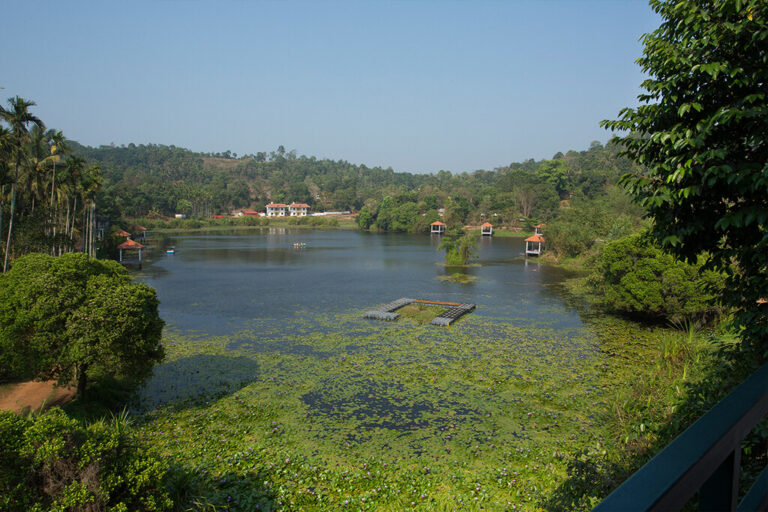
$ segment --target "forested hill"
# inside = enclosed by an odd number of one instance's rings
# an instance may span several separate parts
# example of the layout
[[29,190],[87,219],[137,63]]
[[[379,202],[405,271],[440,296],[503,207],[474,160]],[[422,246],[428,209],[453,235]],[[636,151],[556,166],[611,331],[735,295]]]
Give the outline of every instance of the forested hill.
[[559,153],[549,160],[515,163],[489,171],[455,174],[443,171],[433,174],[398,173],[390,169],[297,155],[294,151],[287,152],[281,147],[274,152],[236,157],[230,153],[210,155],[172,146],[142,145],[88,147],[72,142],[75,153],[101,165],[105,184],[100,195],[101,210],[128,216],[143,216],[153,211],[164,216],[178,212],[198,216],[205,216],[236,208],[262,209],[267,202],[306,202],[316,210],[359,210],[365,206],[374,211],[388,195],[397,204],[412,203],[420,212],[445,207],[450,198],[467,208],[507,215],[541,216],[557,205],[558,201],[580,193],[592,198],[632,168],[631,162],[617,156],[619,149],[611,144],[592,143],[588,151]]

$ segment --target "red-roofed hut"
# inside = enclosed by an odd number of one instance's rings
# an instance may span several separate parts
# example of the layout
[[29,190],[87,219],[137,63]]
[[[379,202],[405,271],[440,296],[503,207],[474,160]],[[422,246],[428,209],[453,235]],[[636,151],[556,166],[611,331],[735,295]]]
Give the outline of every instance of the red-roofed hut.
[[142,251],[144,247],[143,245],[133,240],[128,239],[117,247],[119,250],[119,259],[120,263],[124,264],[131,263],[135,263],[135,260],[128,260],[123,257],[125,251],[138,250],[138,264],[141,265],[142,261]]
[[545,241],[544,237],[540,235],[535,234],[525,239],[526,247],[526,256],[530,255],[539,256],[543,251],[543,245]]
[[439,221],[438,221],[431,223],[431,234],[441,234],[441,235],[445,233],[446,224]]
[[492,236],[493,234],[493,226],[490,222],[485,222],[485,223],[481,225],[481,235],[484,236]]
[[116,236],[125,237],[127,238],[131,236],[132,235],[128,232],[122,229],[118,229],[118,230],[114,232],[115,237]]
[[536,236],[537,235],[541,235],[543,234],[543,230],[545,226],[545,224],[538,224],[534,226]]
[[137,239],[145,240],[146,236],[147,228],[144,227],[140,225],[136,225],[133,229],[139,233],[133,238]]

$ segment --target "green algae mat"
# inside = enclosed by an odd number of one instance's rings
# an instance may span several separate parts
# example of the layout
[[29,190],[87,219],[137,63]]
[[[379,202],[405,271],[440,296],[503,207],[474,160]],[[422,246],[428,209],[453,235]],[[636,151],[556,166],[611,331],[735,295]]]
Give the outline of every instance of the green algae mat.
[[136,406],[140,431],[145,441],[192,472],[217,483],[200,501],[213,509],[248,510],[534,510],[565,479],[566,457],[584,448],[598,445],[605,436],[596,418],[604,406],[599,385],[604,362],[596,338],[587,328],[556,329],[545,324],[522,328],[500,319],[470,315],[443,330],[405,318],[394,324],[361,319],[359,312],[328,318],[313,318],[303,311],[290,324],[254,320],[247,329],[225,337],[165,332],[168,357],[142,391]]

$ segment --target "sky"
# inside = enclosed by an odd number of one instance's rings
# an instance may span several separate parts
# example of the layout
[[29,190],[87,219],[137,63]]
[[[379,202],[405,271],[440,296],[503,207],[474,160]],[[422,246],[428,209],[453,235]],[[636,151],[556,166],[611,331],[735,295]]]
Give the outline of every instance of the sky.
[[32,110],[51,128],[61,129],[68,138],[87,145],[146,143],[174,145],[204,152],[232,151],[240,155],[284,147],[301,154],[410,172],[465,171],[493,168],[528,159],[550,158],[559,151],[586,150],[592,141],[606,142],[611,135],[599,126],[599,120],[616,118],[621,108],[636,105],[643,75],[634,61],[642,54],[641,36],[659,26],[660,19],[643,0],[410,1],[259,1],[49,2],[0,0],[4,20],[0,34],[0,99],[17,95],[38,103]]

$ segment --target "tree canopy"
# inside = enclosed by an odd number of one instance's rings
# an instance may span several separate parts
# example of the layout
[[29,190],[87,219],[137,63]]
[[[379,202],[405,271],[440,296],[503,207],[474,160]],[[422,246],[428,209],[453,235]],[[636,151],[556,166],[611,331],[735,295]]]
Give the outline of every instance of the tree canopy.
[[89,376],[97,373],[127,378],[136,381],[148,376],[155,363],[163,359],[164,352],[160,342],[163,323],[158,314],[158,301],[154,290],[145,284],[133,282],[123,267],[116,262],[99,260],[75,253],[54,257],[38,254],[31,254],[17,259],[0,282],[0,379],[55,378],[63,385],[77,379],[80,394],[85,391]]
[[651,0],[651,6],[663,19],[661,27],[643,37],[644,51],[638,63],[649,78],[641,84],[645,92],[639,96],[640,107],[622,109],[618,120],[602,122],[606,128],[627,132],[613,141],[626,147],[624,153],[645,169],[625,177],[624,183],[653,219],[652,233],[664,248],[691,261],[704,254],[711,265],[729,272],[727,301],[739,310],[738,320],[747,330],[747,339],[764,341],[768,336],[768,314],[758,308],[757,300],[768,297],[768,100],[768,5],[762,0],[729,0],[716,2],[701,0]]
[[677,260],[671,255],[664,252],[642,234],[635,234],[607,244],[600,254],[598,265],[599,280],[604,304],[617,311],[649,320],[677,322],[690,321],[702,323],[720,314],[712,302],[722,288],[721,276],[713,271],[702,271],[699,265],[693,265]]

